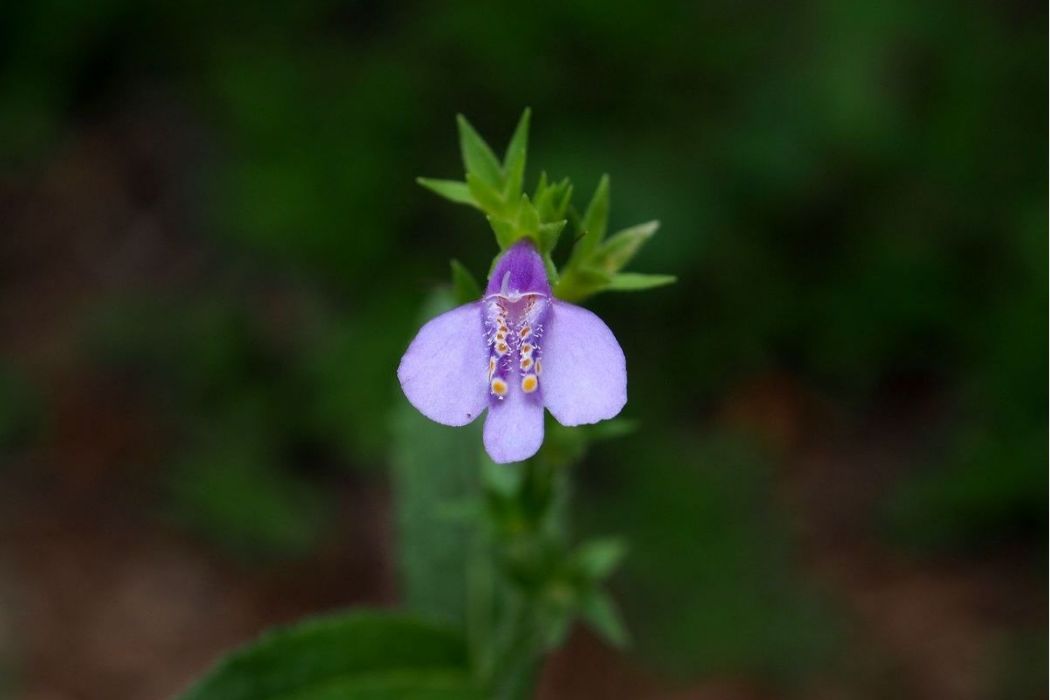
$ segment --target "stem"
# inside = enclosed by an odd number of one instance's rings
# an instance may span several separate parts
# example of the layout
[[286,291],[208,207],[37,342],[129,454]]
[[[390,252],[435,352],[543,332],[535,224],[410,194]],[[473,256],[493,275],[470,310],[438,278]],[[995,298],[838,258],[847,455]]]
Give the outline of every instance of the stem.
[[[498,521],[489,546],[478,554],[488,558],[492,584],[488,602],[471,600],[471,608],[495,613],[490,619],[492,625],[472,625],[470,631],[481,675],[490,696],[502,700],[518,700],[532,695],[542,657],[548,648],[543,626],[544,597],[550,547],[552,542],[559,553],[567,548],[568,478],[565,470],[539,456],[523,464],[524,471],[519,488],[513,496],[510,509],[518,518],[515,532],[501,532]],[[520,560],[522,550],[534,560]],[[471,594],[473,598],[484,591],[474,589]],[[521,567],[522,571],[507,567]]]

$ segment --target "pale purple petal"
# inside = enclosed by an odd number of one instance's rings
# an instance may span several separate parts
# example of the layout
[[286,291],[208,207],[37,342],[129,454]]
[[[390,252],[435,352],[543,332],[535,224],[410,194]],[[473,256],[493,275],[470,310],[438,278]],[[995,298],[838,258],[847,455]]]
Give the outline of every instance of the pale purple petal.
[[539,450],[544,438],[543,406],[536,396],[524,394],[518,387],[513,387],[504,399],[492,403],[484,425],[484,446],[493,461],[500,464],[523,461],[531,457]]
[[438,316],[422,327],[403,356],[397,372],[403,391],[412,405],[428,418],[444,425],[461,426],[470,423],[484,410],[488,402],[488,387],[486,374],[488,351],[483,334],[480,303],[469,303]]
[[568,303],[555,300],[551,312],[551,318],[545,339],[543,369],[540,382],[545,406],[562,425],[571,426],[593,423],[616,416],[626,403],[626,363],[622,349],[611,331],[603,321],[590,311]]

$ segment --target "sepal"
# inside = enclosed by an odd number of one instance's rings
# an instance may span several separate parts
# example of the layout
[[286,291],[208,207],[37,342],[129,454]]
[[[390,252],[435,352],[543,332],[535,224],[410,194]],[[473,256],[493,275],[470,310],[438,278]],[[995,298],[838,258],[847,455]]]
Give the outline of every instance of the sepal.
[[605,239],[608,224],[610,193],[608,176],[603,175],[582,218],[575,221],[577,230],[576,241],[568,262],[554,291],[555,295],[564,300],[574,302],[603,291],[636,291],[665,285],[674,282],[675,278],[669,275],[648,275],[620,272],[657,231],[660,222],[651,221],[624,229]]
[[531,110],[527,107],[523,112],[505,153],[503,163],[503,171],[505,175],[504,194],[505,200],[514,201],[521,195],[524,180]]
[[457,118],[457,124],[459,133],[461,154],[465,171],[468,175],[472,174],[486,184],[497,190],[501,188],[505,178],[501,165],[492,150],[464,116],[460,114]]
[[643,244],[653,236],[659,227],[659,221],[652,221],[633,226],[618,232],[603,242],[594,255],[594,264],[599,268],[611,274],[621,270],[637,253]]
[[482,208],[470,190],[469,185],[464,182],[420,177],[416,179],[417,183],[444,198],[456,203],[463,204],[480,209]]
[[[531,240],[543,260],[556,297],[573,303],[603,291],[638,291],[666,285],[676,281],[673,276],[622,272],[640,249],[655,233],[659,225],[656,221],[635,225],[607,237],[610,208],[610,181],[607,175],[602,176],[582,216],[570,205],[574,188],[567,177],[554,182],[542,171],[531,197],[523,191],[531,117],[531,111],[526,108],[519,119],[501,160],[464,116],[456,116],[465,176],[463,181],[417,178],[420,185],[451,201],[477,208],[485,214],[501,251],[505,251],[523,239]],[[552,255],[570,219],[574,228],[574,244],[567,263],[560,272],[554,264]]]
[[606,289],[613,291],[642,291],[672,284],[678,279],[672,275],[631,273],[621,273],[613,276]]

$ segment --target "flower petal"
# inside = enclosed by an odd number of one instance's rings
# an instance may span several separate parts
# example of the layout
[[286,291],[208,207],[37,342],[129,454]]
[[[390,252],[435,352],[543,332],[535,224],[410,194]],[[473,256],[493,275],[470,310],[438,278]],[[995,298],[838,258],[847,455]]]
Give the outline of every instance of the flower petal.
[[486,291],[486,296],[497,295],[515,298],[523,294],[541,294],[548,297],[551,291],[544,262],[532,243],[523,239],[504,252],[498,259],[491,273]]
[[537,452],[542,444],[544,435],[543,414],[543,406],[536,396],[524,394],[519,387],[514,386],[503,400],[495,403],[491,406],[484,426],[484,444],[487,452],[494,462],[501,464],[522,461],[531,457]]
[[480,304],[470,303],[437,316],[422,327],[403,356],[397,372],[403,391],[411,404],[428,418],[444,425],[461,426],[470,423],[484,410],[488,401],[488,389],[486,375],[488,352],[483,334]]
[[627,382],[625,357],[619,344],[609,328],[598,316],[587,310],[569,303],[555,300],[551,312],[551,320],[545,337],[543,367],[540,383],[546,407],[562,425],[571,426],[593,423],[614,417],[621,411],[627,400],[626,386]]

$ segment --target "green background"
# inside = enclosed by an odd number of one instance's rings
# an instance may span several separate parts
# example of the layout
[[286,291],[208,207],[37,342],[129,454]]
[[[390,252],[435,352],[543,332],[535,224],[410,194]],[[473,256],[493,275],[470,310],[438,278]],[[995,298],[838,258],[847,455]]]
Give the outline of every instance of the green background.
[[663,226],[631,268],[678,275],[677,285],[639,294],[603,294],[590,304],[617,334],[629,361],[631,434],[595,444],[574,474],[578,532],[624,534],[632,553],[612,584],[636,643],[623,659],[581,631],[546,670],[543,697],[660,697],[696,691],[715,697],[1022,697],[1041,691],[1046,650],[1046,343],[1047,233],[1045,4],[953,1],[458,4],[438,2],[153,3],[18,2],[0,13],[0,595],[0,672],[14,697],[67,693],[117,699],[171,694],[220,652],[267,625],[344,604],[398,602],[397,537],[388,470],[405,403],[393,373],[432,289],[448,282],[452,256],[482,276],[497,248],[484,220],[417,187],[415,176],[461,178],[453,116],[462,111],[494,145],[502,146],[525,105],[533,109],[528,186],[540,171],[574,178],[580,208],[604,171],[612,177],[612,230],[657,217]]

